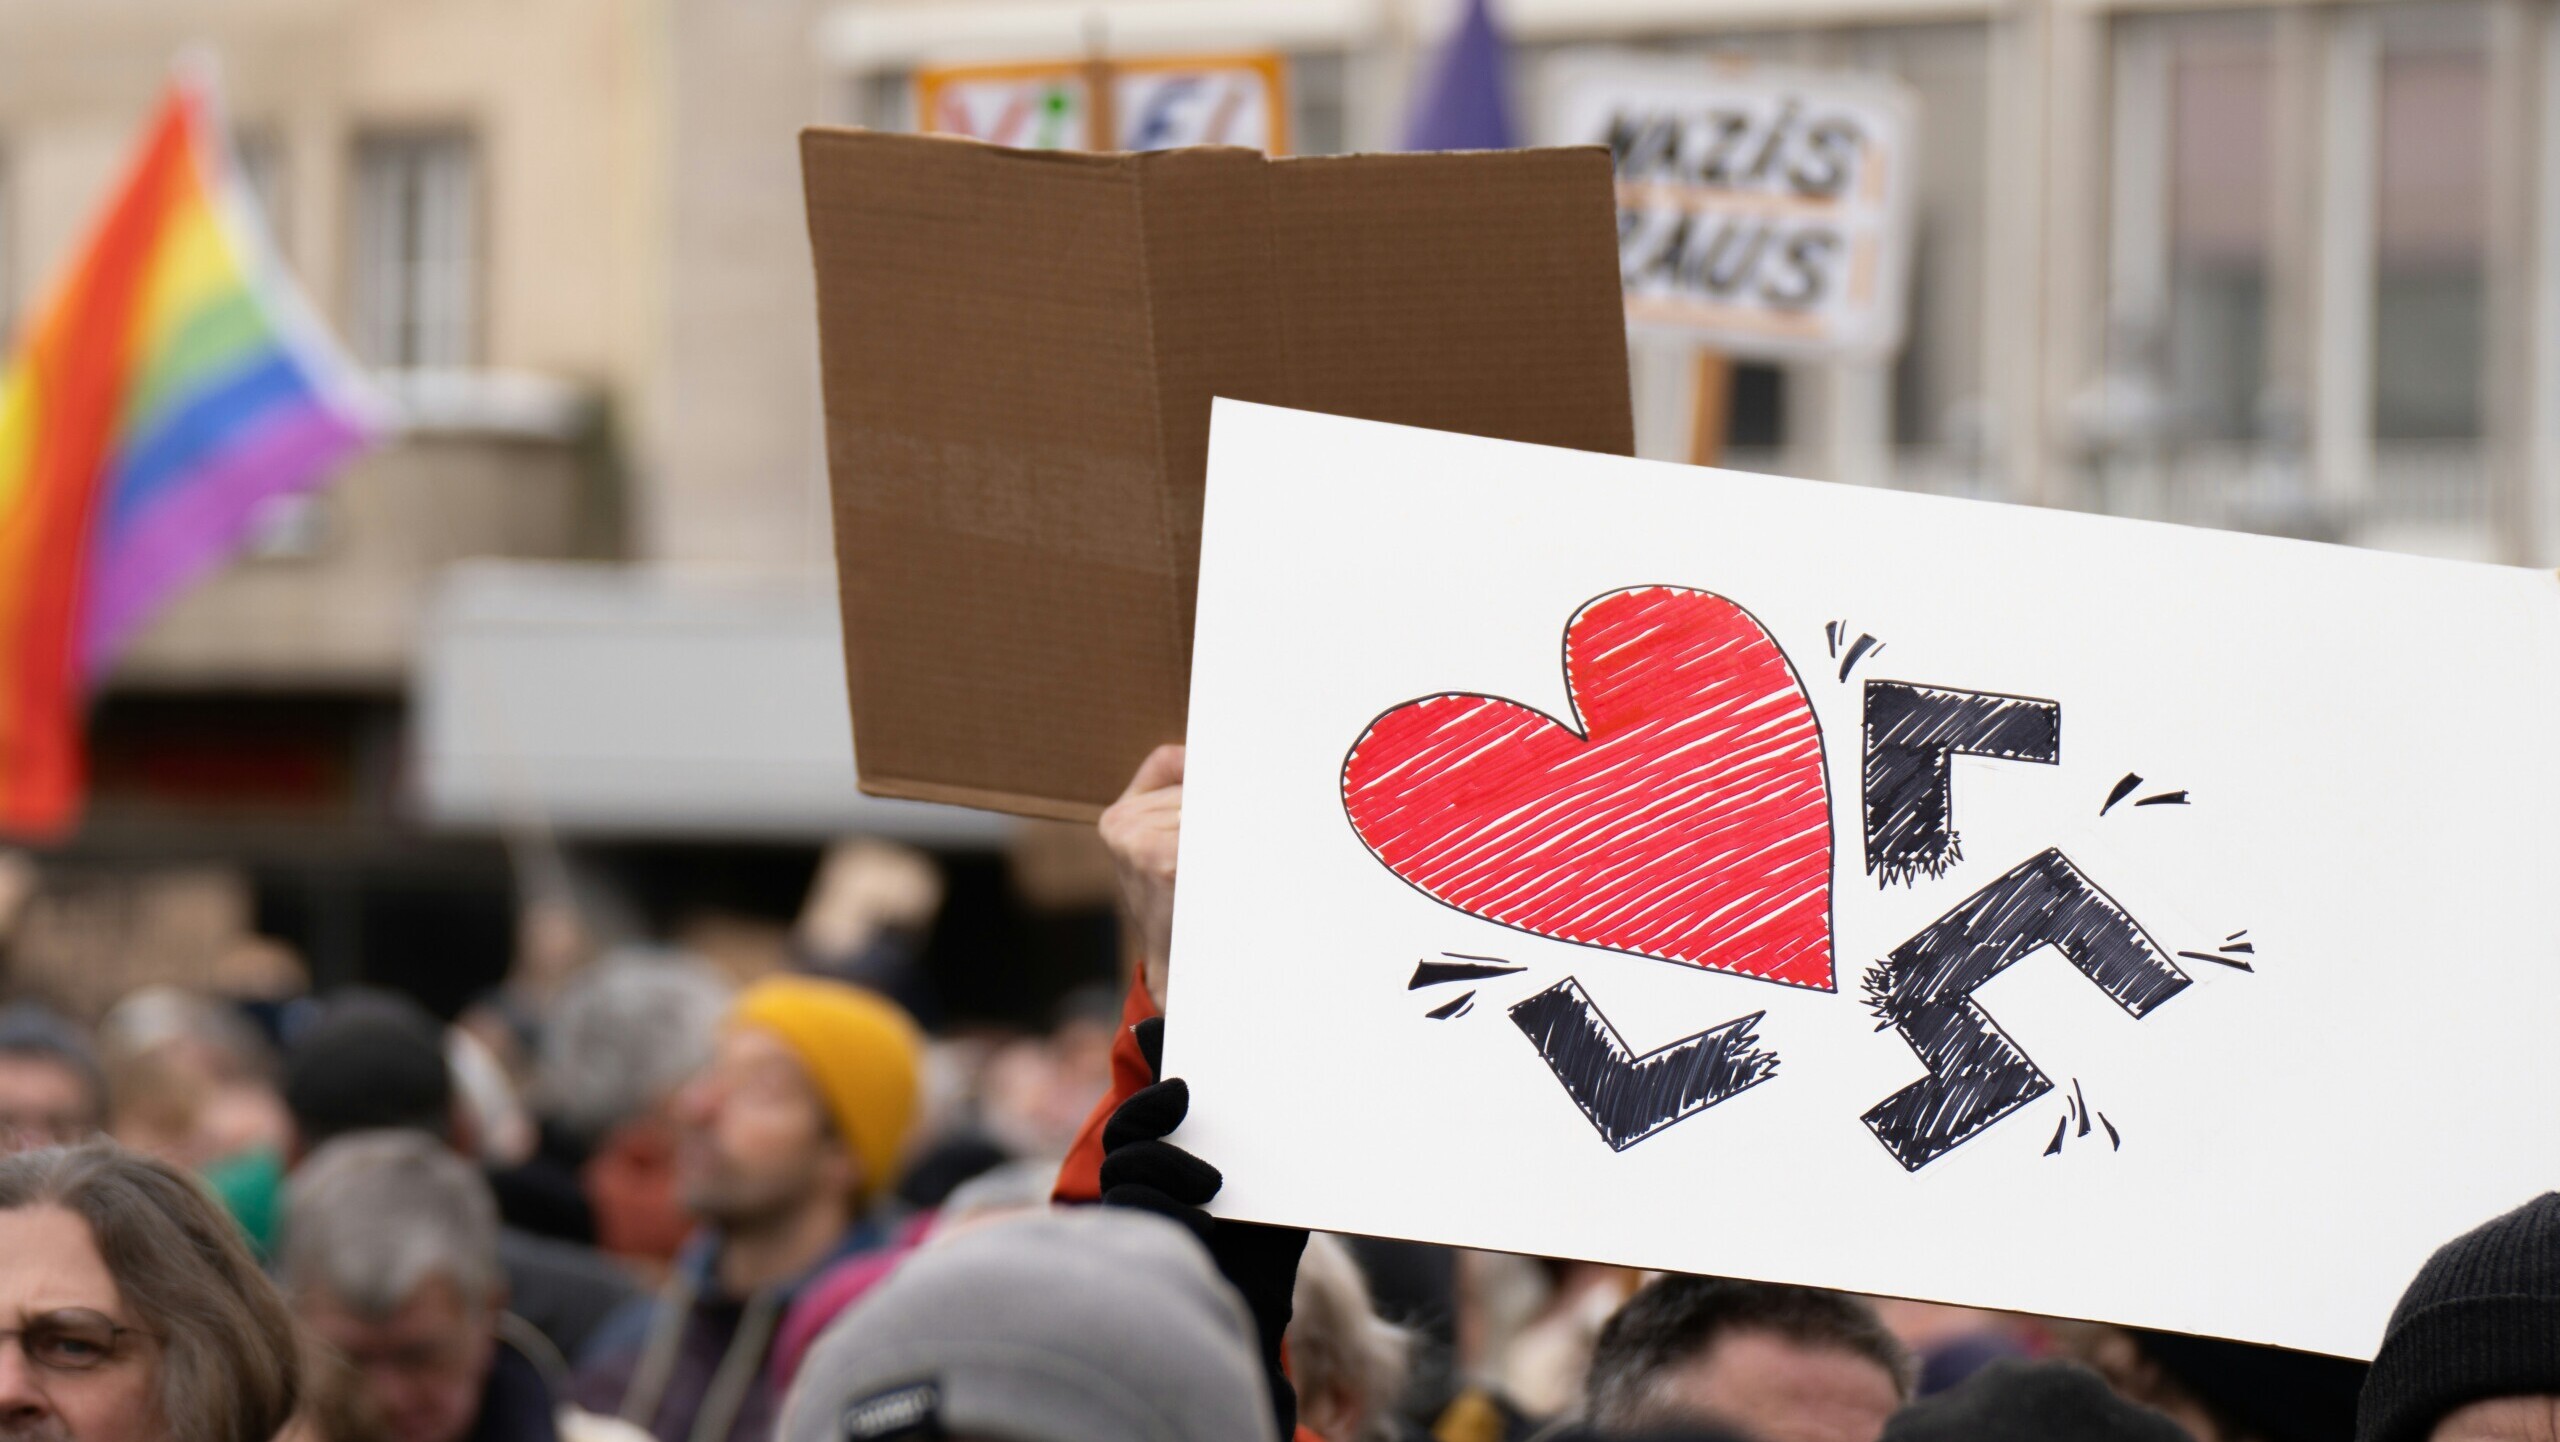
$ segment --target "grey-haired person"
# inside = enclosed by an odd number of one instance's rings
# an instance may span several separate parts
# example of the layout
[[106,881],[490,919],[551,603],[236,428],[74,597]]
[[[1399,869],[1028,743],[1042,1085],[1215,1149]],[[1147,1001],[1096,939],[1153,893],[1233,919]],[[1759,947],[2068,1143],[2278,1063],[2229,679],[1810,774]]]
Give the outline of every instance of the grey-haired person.
[[560,1405],[557,1378],[566,1368],[534,1329],[507,1314],[508,1287],[499,1247],[500,1223],[490,1187],[476,1169],[431,1136],[415,1130],[376,1130],[338,1136],[315,1151],[294,1175],[281,1263],[285,1290],[306,1327],[352,1366],[361,1405],[391,1442],[557,1442],[605,1430],[633,1440],[640,1434]]
[[268,1442],[292,1417],[300,1384],[300,1360],[293,1318],[270,1282],[260,1273],[232,1222],[196,1182],[164,1163],[101,1141],[73,1147],[40,1149],[0,1159],[0,1438],[42,1442]]

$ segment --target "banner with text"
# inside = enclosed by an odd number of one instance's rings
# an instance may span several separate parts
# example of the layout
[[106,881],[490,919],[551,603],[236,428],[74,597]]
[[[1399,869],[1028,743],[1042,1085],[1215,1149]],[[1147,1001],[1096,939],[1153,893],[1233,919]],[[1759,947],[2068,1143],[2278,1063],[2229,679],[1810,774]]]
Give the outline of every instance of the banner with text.
[[1603,144],[1613,152],[1618,180],[1622,272],[1631,327],[1692,337],[1716,350],[1751,358],[1885,358],[1898,349],[1903,335],[1912,228],[1915,104],[1905,89],[1883,76],[1769,69],[1703,60],[1585,54],[1560,58],[1548,75],[1554,142]]

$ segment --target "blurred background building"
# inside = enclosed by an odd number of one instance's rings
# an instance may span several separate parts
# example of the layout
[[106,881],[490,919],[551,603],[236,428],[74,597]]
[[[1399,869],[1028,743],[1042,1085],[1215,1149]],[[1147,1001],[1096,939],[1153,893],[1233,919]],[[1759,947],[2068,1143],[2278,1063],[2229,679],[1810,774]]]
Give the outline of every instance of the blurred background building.
[[[325,981],[369,973],[453,1006],[504,968],[527,896],[564,896],[628,929],[778,946],[830,837],[875,832],[935,848],[971,922],[934,943],[963,972],[1028,948],[1050,994],[1108,961],[1093,870],[1010,822],[857,798],[845,732],[810,281],[794,132],[812,121],[914,128],[919,73],[959,63],[1239,52],[1281,57],[1290,148],[1310,153],[1393,147],[1450,0],[22,0],[0,9],[0,331],[72,246],[175,52],[201,41],[222,60],[242,161],[306,287],[409,413],[407,434],[321,498],[277,513],[255,557],[177,605],[123,663],[97,714],[97,801],[78,841],[44,860],[53,966],[171,913],[293,942]],[[1591,47],[1886,72],[1917,96],[1922,164],[1908,345],[1894,362],[1739,366],[1725,460],[1741,467],[2548,566],[2560,558],[2560,17],[2552,0],[2219,4],[2171,0],[1502,0],[1515,111],[1529,139],[1547,138],[1550,71]],[[1688,459],[1695,357],[1676,342],[1633,346],[1639,449]]]

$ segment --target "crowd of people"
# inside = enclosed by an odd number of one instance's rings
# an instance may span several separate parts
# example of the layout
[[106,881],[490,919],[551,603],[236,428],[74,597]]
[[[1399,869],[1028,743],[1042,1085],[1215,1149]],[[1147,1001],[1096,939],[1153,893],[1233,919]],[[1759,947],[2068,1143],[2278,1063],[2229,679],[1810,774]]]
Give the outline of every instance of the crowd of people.
[[162,987],[128,996],[91,1027],[23,1002],[0,1015],[0,1442],[854,1442],[885,1438],[969,1442],[1849,1442],[2090,1438],[2177,1442],[2560,1442],[2560,1193],[2451,1239],[2412,1281],[2372,1366],[2207,1339],[1861,1297],[1824,1290],[1331,1236],[1213,1217],[1220,1173],[1181,1145],[1188,1089],[1160,1072],[1183,761],[1174,747],[1152,755],[1104,822],[1135,966],[1125,1002],[1072,997],[1051,1032],[998,1042],[929,1035],[894,966],[811,964],[743,981],[667,950],[613,952],[453,1024],[394,994],[358,991],[273,1005]]

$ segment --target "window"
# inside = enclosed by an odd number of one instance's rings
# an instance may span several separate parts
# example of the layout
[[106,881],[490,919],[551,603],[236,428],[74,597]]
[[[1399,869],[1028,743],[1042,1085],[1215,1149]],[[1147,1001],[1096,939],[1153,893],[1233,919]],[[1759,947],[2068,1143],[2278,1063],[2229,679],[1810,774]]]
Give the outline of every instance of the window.
[[281,254],[289,254],[290,215],[287,206],[287,156],[280,137],[271,129],[244,126],[234,134],[234,151],[241,175],[257,205],[269,236]]
[[2374,429],[2383,441],[2469,440],[2482,434],[2486,320],[2485,263],[2488,219],[2487,14],[2473,5],[2392,7],[2384,16],[2379,80],[2375,327]]
[[355,202],[357,231],[353,268],[352,336],[359,355],[376,366],[393,369],[466,367],[477,358],[477,154],[468,135],[441,132],[373,136],[359,145]]
[[2162,19],[2171,33],[2166,193],[2168,308],[2158,340],[2174,422],[2191,435],[2218,440],[2249,440],[2277,418],[2266,414],[2270,186],[2274,183],[2271,134],[2273,65],[2265,16],[2179,15]]

